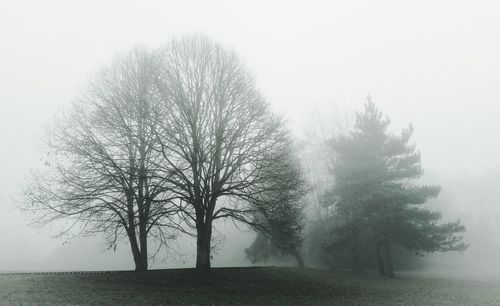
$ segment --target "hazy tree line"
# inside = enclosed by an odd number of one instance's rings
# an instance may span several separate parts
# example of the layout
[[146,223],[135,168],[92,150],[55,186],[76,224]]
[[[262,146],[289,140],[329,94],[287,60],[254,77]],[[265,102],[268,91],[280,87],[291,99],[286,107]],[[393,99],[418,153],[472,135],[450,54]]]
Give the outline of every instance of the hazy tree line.
[[[255,241],[245,252],[254,263],[278,255],[293,256],[299,265],[304,266],[304,255],[316,249],[319,256],[340,263],[339,255],[344,254],[354,270],[364,269],[363,257],[374,257],[380,274],[393,275],[393,248],[402,248],[418,253],[466,249],[461,237],[464,227],[458,222],[440,224],[441,215],[422,206],[428,199],[439,195],[439,186],[420,186],[416,181],[423,173],[418,150],[409,142],[413,130],[411,126],[398,135],[387,133],[389,122],[370,101],[357,116],[354,129],[340,136],[334,134],[326,143],[325,158],[316,162],[329,170],[332,183],[319,189],[308,180],[294,139],[281,118],[270,111],[267,101],[257,89],[252,75],[234,51],[222,47],[206,37],[198,35],[172,40],[162,47],[152,50],[139,47],[120,55],[95,75],[70,107],[61,114],[49,130],[47,138],[47,170],[34,174],[30,184],[24,190],[26,210],[32,211],[37,222],[43,224],[60,220],[66,224],[64,231],[85,234],[104,233],[112,248],[122,238],[128,239],[137,270],[146,270],[152,254],[148,253],[148,242],[153,239],[160,248],[165,247],[181,233],[196,237],[197,247],[196,268],[202,270],[210,270],[213,222],[224,217],[248,225],[258,233]],[[318,216],[307,215],[306,211],[318,198],[322,208]]]
[[[420,154],[410,141],[413,131],[411,124],[398,135],[387,132],[390,122],[369,98],[362,111],[357,112],[353,128],[339,133],[333,133],[319,145],[320,160],[314,159],[313,163],[326,169],[322,175],[328,178],[314,189],[308,200],[317,204],[314,210],[310,212],[302,239],[297,242],[305,241],[302,251],[312,264],[334,268],[348,268],[354,271],[361,271],[365,269],[377,269],[381,275],[394,276],[394,260],[400,267],[415,268],[422,265],[421,256],[429,252],[463,251],[468,247],[462,241],[465,228],[459,221],[440,223],[441,213],[431,210],[424,205],[428,199],[438,197],[440,186],[419,185],[418,180],[423,174]],[[273,256],[294,255],[278,248],[276,243],[259,235],[252,246],[246,250],[248,257],[255,262],[265,260]]]

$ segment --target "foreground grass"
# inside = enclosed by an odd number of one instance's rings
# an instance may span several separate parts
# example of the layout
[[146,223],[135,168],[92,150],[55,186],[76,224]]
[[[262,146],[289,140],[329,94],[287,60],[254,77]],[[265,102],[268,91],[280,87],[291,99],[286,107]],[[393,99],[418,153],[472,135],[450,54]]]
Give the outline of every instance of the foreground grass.
[[70,304],[105,305],[132,304],[213,305],[226,304],[240,305],[244,304],[273,305],[500,305],[500,283],[494,282],[423,278],[404,276],[394,279],[386,279],[370,274],[356,275],[344,273],[293,268],[219,268],[210,273],[199,273],[190,269],[155,271],[138,273],[128,272],[93,274],[0,274],[0,304],[5,305],[18,305],[35,304],[39,305]]

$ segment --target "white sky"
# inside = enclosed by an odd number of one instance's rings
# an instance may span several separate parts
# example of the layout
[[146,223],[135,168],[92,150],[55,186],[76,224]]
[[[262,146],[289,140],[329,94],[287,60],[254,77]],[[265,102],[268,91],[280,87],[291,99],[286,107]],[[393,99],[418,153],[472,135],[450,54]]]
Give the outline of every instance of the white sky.
[[[500,130],[500,17],[500,3],[496,1],[200,1],[4,1],[0,3],[0,170],[0,202],[4,222],[0,223],[0,271],[13,267],[13,262],[44,262],[60,253],[71,252],[57,240],[50,240],[45,229],[38,235],[36,229],[26,226],[26,217],[13,208],[11,198],[15,197],[24,178],[29,177],[29,169],[39,166],[39,142],[45,124],[50,123],[56,113],[74,98],[79,87],[85,84],[87,75],[107,63],[114,55],[139,43],[153,47],[160,45],[173,36],[197,32],[204,32],[237,51],[254,73],[260,88],[276,110],[288,118],[293,129],[299,132],[315,111],[326,115],[334,104],[341,109],[353,110],[361,105],[369,93],[398,129],[413,122],[416,130],[414,139],[423,156],[424,168],[439,178],[496,176],[500,176],[500,139],[496,133]],[[114,257],[107,254],[100,257],[104,263],[112,261]],[[68,267],[78,267],[78,252],[72,252],[76,259]],[[103,245],[91,244],[98,251]],[[472,203],[461,203],[467,209]],[[68,248],[79,246],[77,241]]]

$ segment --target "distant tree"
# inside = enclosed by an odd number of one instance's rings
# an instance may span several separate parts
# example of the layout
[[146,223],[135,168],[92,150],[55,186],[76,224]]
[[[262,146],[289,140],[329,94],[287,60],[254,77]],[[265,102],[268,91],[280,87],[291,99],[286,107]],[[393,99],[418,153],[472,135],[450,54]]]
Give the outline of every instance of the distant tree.
[[272,197],[262,197],[269,189],[273,182],[281,180],[283,191],[296,189],[301,180],[288,176],[290,172],[284,169],[269,171],[282,157],[291,145],[291,138],[282,121],[271,113],[265,100],[257,89],[253,78],[238,56],[232,51],[224,48],[204,36],[191,36],[178,40],[172,40],[160,52],[162,70],[158,79],[159,94],[164,103],[162,115],[164,119],[158,133],[166,163],[165,168],[169,175],[165,177],[183,204],[182,212],[186,221],[197,230],[197,252],[196,267],[200,270],[210,270],[210,256],[213,220],[228,218],[254,226],[254,217],[256,213],[264,215],[278,203]]
[[248,259],[253,263],[264,262],[274,257],[279,257],[283,255],[280,251],[272,242],[269,238],[262,234],[263,233],[258,232],[256,238],[249,247],[245,249],[245,253]]
[[157,67],[155,57],[147,49],[137,48],[117,58],[94,77],[79,99],[58,120],[49,132],[47,141],[51,167],[49,172],[35,175],[30,185],[25,189],[26,209],[34,211],[37,222],[44,224],[58,220],[70,220],[66,232],[79,225],[78,231],[83,234],[104,233],[113,247],[121,236],[128,236],[136,270],[148,270],[148,237],[155,237],[162,245],[173,235],[171,229],[178,227],[173,222],[173,217],[177,211],[171,203],[171,194],[165,183],[160,165],[163,158],[155,132],[159,119],[156,112],[158,105],[154,89]]
[[436,197],[440,190],[439,186],[422,186],[414,183],[423,173],[420,154],[409,141],[413,131],[412,126],[404,129],[400,135],[392,135],[387,132],[390,121],[382,116],[382,114],[370,100],[365,105],[364,111],[357,114],[355,128],[350,134],[331,139],[330,144],[334,158],[333,172],[335,177],[335,186],[326,193],[325,201],[343,220],[335,229],[336,235],[341,238],[337,242],[348,245],[352,249],[353,263],[359,256],[359,242],[362,236],[369,236],[375,247],[379,272],[392,277],[394,273],[392,258],[391,245],[396,244],[418,253],[440,251],[463,250],[467,247],[462,241],[462,235],[465,229],[458,221],[442,224],[438,223],[442,216],[437,212],[433,212],[421,206],[430,198]]
[[299,267],[303,267],[304,263],[303,258],[300,252],[300,246],[302,243],[302,237],[295,235],[289,239],[289,237],[277,239],[268,237],[261,232],[257,232],[257,236],[250,246],[245,251],[245,253],[252,263],[264,262],[269,259],[274,257],[289,256],[293,256],[295,259]]
[[[249,248],[245,249],[245,253],[252,263],[263,262],[272,257],[291,256],[296,260],[298,266],[303,267],[304,265],[304,261],[301,252],[301,247],[303,240],[302,233],[303,225],[292,219],[288,216],[284,215],[282,221],[277,223],[271,229],[262,231],[257,230],[257,236]],[[295,212],[290,213],[295,215]]]
[[[282,175],[276,176],[276,180],[271,182],[264,193],[260,196],[264,203],[273,203],[266,208],[256,212],[253,226],[258,233],[256,239],[249,248],[245,250],[247,257],[253,262],[265,261],[270,257],[291,255],[296,259],[298,266],[304,266],[304,262],[300,251],[303,239],[302,235],[303,223],[304,198],[308,190],[305,182],[301,174],[298,159],[294,158],[291,153],[284,154],[283,158],[268,168],[268,171],[275,173],[283,172]],[[296,186],[293,190],[289,188],[291,185]],[[291,183],[290,180],[296,180]]]

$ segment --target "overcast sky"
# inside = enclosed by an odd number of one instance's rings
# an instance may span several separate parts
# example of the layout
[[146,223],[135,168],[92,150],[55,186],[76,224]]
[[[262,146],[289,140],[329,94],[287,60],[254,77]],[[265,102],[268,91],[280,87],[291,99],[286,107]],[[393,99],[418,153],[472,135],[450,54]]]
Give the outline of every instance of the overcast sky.
[[[498,118],[500,113],[500,4],[496,1],[201,1],[47,1],[2,1],[0,5],[0,142],[0,204],[3,220],[0,225],[0,271],[15,267],[14,262],[47,262],[48,258],[60,258],[66,252],[76,257],[67,267],[79,267],[78,258],[90,255],[70,251],[82,248],[75,242],[69,247],[61,245],[62,241],[48,238],[49,233],[27,226],[27,218],[14,208],[11,199],[16,196],[24,179],[29,177],[29,170],[40,165],[40,139],[43,134],[43,126],[52,122],[54,116],[76,96],[79,87],[84,86],[88,75],[110,61],[113,56],[138,44],[156,47],[181,34],[203,32],[239,53],[253,72],[260,88],[275,110],[286,117],[294,131],[300,132],[315,112],[326,114],[335,108],[347,111],[358,109],[370,94],[376,103],[392,120],[396,128],[401,128],[412,122],[415,128],[415,141],[423,156],[424,168],[439,180],[454,182],[453,178],[461,177],[461,184],[474,191],[484,177],[500,178],[500,122]],[[478,204],[471,195],[469,201],[459,198],[461,210],[477,211]],[[80,243],[87,249],[100,250],[102,245],[87,241]],[[484,198],[484,202],[498,201],[494,188],[489,186],[490,197]],[[115,259],[107,252],[94,261],[110,262]],[[449,197],[452,190],[464,190],[458,185],[447,188]],[[127,266],[129,258],[116,266]]]

